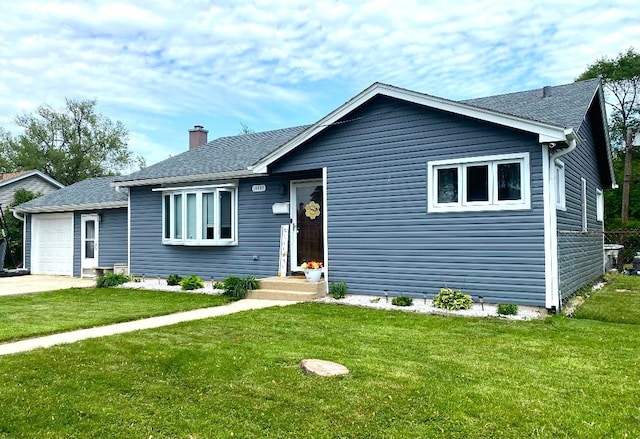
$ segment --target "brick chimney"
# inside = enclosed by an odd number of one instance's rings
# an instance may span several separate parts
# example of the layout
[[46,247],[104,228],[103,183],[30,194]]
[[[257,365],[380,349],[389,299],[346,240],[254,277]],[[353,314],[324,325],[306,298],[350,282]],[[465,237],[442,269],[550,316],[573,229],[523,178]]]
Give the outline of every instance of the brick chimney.
[[207,143],[207,138],[208,130],[205,130],[203,126],[199,125],[195,125],[193,129],[189,129],[189,148],[190,150],[196,147]]

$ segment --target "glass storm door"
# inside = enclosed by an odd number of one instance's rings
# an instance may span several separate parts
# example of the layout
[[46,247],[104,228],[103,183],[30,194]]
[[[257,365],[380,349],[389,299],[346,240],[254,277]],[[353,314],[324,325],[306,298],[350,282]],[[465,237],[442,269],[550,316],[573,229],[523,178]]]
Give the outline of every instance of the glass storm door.
[[325,214],[323,203],[323,192],[322,179],[310,181],[292,182],[291,187],[290,213],[291,217],[291,263],[292,271],[301,271],[300,265],[306,261],[315,261],[324,262],[324,240],[323,219]]
[[99,229],[98,215],[81,215],[81,247],[82,269],[88,269],[98,267],[98,227]]

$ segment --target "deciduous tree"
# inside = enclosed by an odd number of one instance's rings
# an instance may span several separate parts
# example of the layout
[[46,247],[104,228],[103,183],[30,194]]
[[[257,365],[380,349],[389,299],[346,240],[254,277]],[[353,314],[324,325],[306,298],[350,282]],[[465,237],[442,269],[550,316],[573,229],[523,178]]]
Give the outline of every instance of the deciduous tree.
[[16,116],[16,124],[25,131],[15,137],[8,135],[0,138],[0,149],[5,157],[7,170],[25,170],[38,169],[66,185],[91,177],[116,174],[132,165],[135,159],[128,146],[128,131],[120,121],[115,122],[103,115],[96,112],[96,100],[81,100],[65,99],[65,107],[61,110],[56,110],[47,105],[40,106],[32,113]]
[[629,222],[629,202],[631,190],[631,183],[633,155],[632,133],[638,130],[640,119],[640,54],[636,53],[632,47],[625,52],[621,52],[616,59],[604,57],[587,67],[584,73],[576,79],[581,80],[600,77],[607,92],[607,102],[613,110],[611,115],[610,124],[611,137],[615,146],[625,154],[623,181],[620,218],[623,226]]

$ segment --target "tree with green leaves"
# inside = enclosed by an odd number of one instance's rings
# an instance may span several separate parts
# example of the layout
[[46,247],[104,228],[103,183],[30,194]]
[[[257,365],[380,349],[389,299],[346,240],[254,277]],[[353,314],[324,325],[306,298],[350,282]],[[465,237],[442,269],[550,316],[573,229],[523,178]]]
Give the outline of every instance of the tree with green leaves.
[[636,53],[632,47],[625,52],[621,52],[615,59],[606,57],[601,58],[587,68],[576,80],[582,80],[600,77],[606,90],[607,98],[607,103],[612,109],[610,124],[611,137],[617,150],[624,152],[623,190],[621,199],[620,216],[623,227],[627,225],[629,218],[629,203],[631,190],[633,154],[633,133],[638,131],[640,127],[640,54]]
[[64,109],[56,110],[47,105],[40,106],[32,113],[16,116],[16,124],[24,130],[22,134],[14,137],[4,132],[0,132],[0,164],[0,171],[4,168],[4,172],[37,169],[66,185],[92,177],[116,174],[132,165],[136,161],[128,146],[128,131],[120,121],[114,122],[107,117],[96,112],[96,100],[80,100],[66,99]]

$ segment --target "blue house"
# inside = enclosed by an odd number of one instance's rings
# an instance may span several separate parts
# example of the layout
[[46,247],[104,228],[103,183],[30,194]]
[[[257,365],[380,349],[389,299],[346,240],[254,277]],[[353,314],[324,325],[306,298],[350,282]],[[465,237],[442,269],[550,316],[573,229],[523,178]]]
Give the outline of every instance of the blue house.
[[465,101],[452,101],[377,82],[312,125],[207,140],[207,132],[199,125],[190,131],[190,150],[130,175],[113,178],[112,185],[122,193],[128,192],[127,261],[131,274],[165,277],[172,273],[195,274],[207,279],[235,275],[274,276],[279,271],[281,226],[290,225],[287,273],[297,272],[304,261],[323,261],[326,281],[345,281],[353,293],[380,295],[386,289],[390,295],[432,296],[444,285],[495,303],[509,302],[557,309],[565,298],[603,274],[603,189],[615,187],[602,87],[597,79]]

